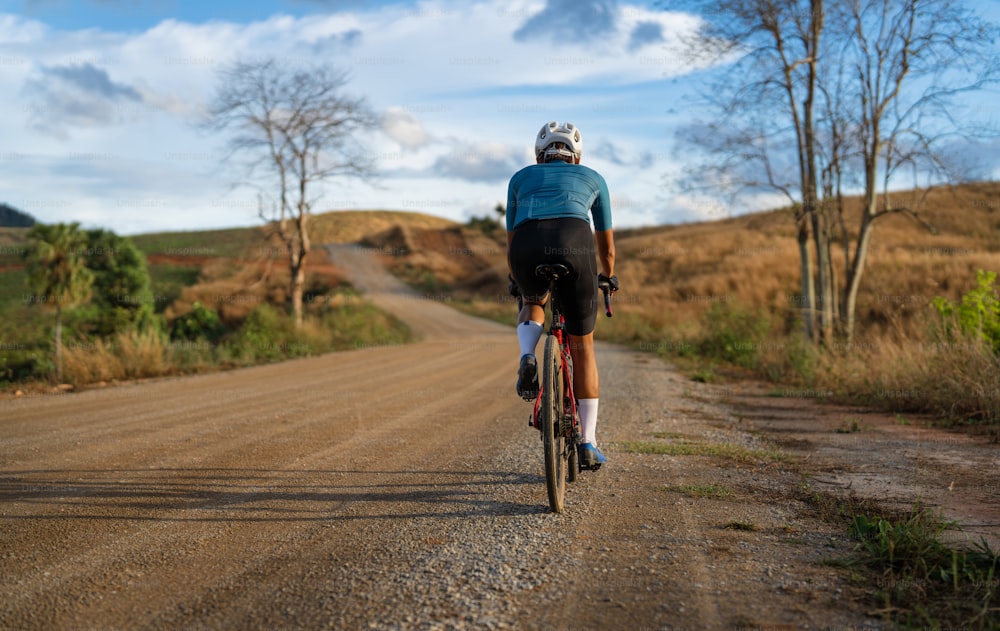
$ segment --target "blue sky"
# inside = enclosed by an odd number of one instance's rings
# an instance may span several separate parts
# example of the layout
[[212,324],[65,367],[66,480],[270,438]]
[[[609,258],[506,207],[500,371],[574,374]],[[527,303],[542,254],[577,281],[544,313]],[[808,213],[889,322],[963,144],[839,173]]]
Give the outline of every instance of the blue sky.
[[[350,72],[347,92],[367,98],[382,124],[363,138],[380,168],[377,182],[334,181],[325,193],[318,210],[386,208],[424,212],[460,221],[488,213],[505,198],[507,180],[515,170],[530,163],[534,134],[547,120],[572,121],[584,132],[584,162],[607,177],[617,227],[672,223],[717,217],[733,211],[716,201],[682,194],[675,183],[686,156],[674,139],[674,129],[695,114],[688,104],[702,71],[681,61],[676,40],[695,26],[695,17],[656,8],[647,0],[447,0],[405,1],[317,0],[192,2],[184,0],[26,0],[0,2],[0,144],[0,199],[47,222],[76,221],[125,233],[253,225],[259,223],[255,190],[237,185],[242,174],[222,160],[224,137],[198,130],[221,67],[237,58],[272,56],[289,63],[322,63]],[[782,200],[764,195],[752,202],[763,207]]]

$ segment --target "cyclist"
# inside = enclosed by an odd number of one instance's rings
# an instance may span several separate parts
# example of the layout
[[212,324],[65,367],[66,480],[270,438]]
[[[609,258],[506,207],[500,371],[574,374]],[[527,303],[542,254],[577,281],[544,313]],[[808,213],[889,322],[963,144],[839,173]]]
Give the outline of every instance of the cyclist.
[[[548,298],[548,281],[535,275],[534,269],[542,263],[563,263],[571,270],[570,276],[557,282],[574,369],[573,387],[578,403],[582,436],[578,451],[580,463],[585,466],[606,463],[606,458],[596,445],[599,392],[599,379],[593,344],[593,333],[597,315],[598,282],[607,284],[613,292],[618,290],[618,281],[614,273],[615,255],[609,194],[604,178],[591,168],[579,164],[582,152],[582,136],[574,124],[550,122],[542,127],[535,140],[536,164],[524,168],[513,175],[509,183],[506,212],[507,250],[512,293],[520,291],[523,301],[516,329],[521,354],[516,391],[525,400],[535,400],[539,389],[535,349],[543,331],[545,304]],[[597,273],[595,257],[600,262],[601,274]]]

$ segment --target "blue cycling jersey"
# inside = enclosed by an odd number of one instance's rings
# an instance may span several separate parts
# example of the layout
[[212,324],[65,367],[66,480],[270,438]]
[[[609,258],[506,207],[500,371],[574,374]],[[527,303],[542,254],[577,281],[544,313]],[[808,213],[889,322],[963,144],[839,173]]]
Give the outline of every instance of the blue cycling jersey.
[[572,217],[589,221],[593,216],[593,226],[596,231],[606,231],[612,228],[610,198],[605,180],[601,175],[587,166],[556,161],[526,167],[514,174],[509,183],[506,216],[507,231],[513,231],[516,226],[528,220]]

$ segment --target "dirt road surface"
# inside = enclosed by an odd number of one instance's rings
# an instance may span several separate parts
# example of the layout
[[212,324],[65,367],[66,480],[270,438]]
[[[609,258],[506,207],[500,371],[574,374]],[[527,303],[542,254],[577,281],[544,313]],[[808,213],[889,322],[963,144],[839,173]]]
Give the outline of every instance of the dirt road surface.
[[[566,513],[554,516],[547,508],[539,438],[527,425],[528,407],[513,394],[518,348],[510,328],[464,316],[435,297],[409,292],[382,271],[375,252],[339,245],[332,256],[377,303],[401,315],[424,338],[415,344],[355,350],[224,373],[164,379],[69,394],[0,400],[0,629],[815,629],[880,628],[842,572],[822,563],[849,553],[852,543],[841,530],[823,523],[793,493],[801,475],[776,461],[628,453],[626,441],[670,439],[733,444],[756,450],[774,447],[758,433],[744,431],[747,413],[725,403],[728,394],[692,383],[656,359],[616,347],[599,347],[603,392],[599,438],[611,461],[600,472],[586,472],[568,489]],[[723,497],[701,497],[681,490],[713,485],[730,491]]]

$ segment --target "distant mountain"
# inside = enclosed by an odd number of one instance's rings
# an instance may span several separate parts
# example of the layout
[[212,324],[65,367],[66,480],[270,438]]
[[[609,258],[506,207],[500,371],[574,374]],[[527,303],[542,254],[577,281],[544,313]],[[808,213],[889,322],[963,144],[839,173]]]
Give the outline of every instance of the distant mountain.
[[5,203],[0,203],[0,227],[15,227],[20,228],[27,227],[31,227],[35,225],[36,221],[32,216],[16,209]]

